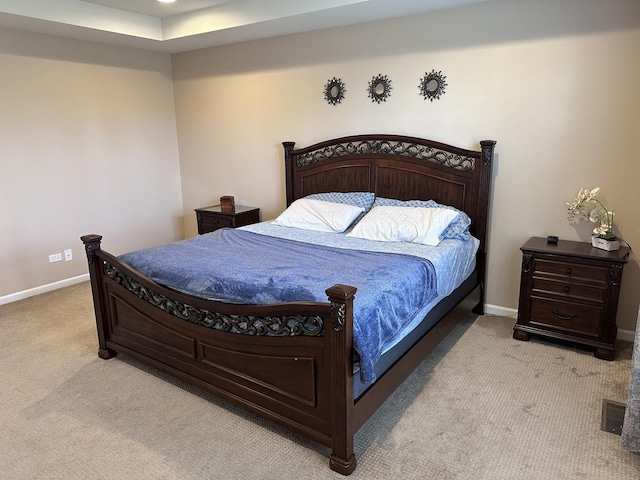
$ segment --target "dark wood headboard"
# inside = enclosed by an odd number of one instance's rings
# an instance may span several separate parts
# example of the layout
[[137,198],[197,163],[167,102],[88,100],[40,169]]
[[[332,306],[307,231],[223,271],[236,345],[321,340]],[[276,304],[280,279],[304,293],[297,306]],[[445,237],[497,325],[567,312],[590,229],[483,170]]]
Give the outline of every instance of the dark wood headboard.
[[414,199],[425,200],[432,199],[439,203],[453,206],[467,213],[471,219],[471,233],[481,241],[478,253],[478,270],[484,276],[493,153],[496,141],[484,140],[480,142],[480,149],[476,151],[452,146],[430,140],[406,136],[373,134],[343,137],[325,141],[300,149],[295,149],[295,142],[283,142],[285,153],[287,206],[299,198],[313,193],[363,191],[375,192],[376,196],[406,200]]

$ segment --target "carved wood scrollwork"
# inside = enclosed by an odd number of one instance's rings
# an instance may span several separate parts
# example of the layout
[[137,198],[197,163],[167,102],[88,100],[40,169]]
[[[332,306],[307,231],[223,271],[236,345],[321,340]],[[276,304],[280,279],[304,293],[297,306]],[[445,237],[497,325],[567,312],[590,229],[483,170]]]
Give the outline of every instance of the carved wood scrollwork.
[[86,244],[85,245],[85,250],[87,258],[88,264],[92,264],[94,259],[94,250],[98,249],[94,246],[96,245],[88,243]]
[[527,273],[531,272],[533,260],[533,255],[530,253],[524,253],[522,259],[522,272]]
[[333,145],[299,155],[296,160],[297,166],[307,166],[328,159],[349,155],[388,154],[401,155],[429,161],[452,168],[464,171],[473,171],[476,160],[472,157],[456,154],[429,146],[393,140],[365,140],[367,141],[348,142]]
[[623,267],[624,266],[616,264],[610,266],[609,273],[609,285],[616,286],[620,285],[622,279]]
[[492,152],[489,150],[485,150],[487,149],[483,150],[483,164],[486,165],[490,165],[492,160]]
[[194,324],[225,332],[240,334],[262,336],[324,336],[324,331],[323,317],[314,315],[247,316],[224,314],[194,307],[190,305],[173,300],[140,284],[108,263],[104,262],[104,274],[146,302],[170,314]]
[[346,305],[343,303],[338,303],[332,302],[331,306],[333,321],[333,327],[335,331],[341,331],[344,327],[345,322],[346,318]]

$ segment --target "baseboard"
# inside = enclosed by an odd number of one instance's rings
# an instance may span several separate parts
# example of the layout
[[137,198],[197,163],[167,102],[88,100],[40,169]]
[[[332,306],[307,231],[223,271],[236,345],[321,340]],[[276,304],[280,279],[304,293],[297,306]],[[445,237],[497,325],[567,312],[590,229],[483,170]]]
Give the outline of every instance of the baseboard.
[[[514,309],[490,304],[485,304],[484,310],[487,314],[500,316],[517,317],[518,310]],[[617,339],[619,340],[631,342],[633,343],[635,340],[635,331],[626,330],[618,329],[617,334]]]
[[635,331],[626,330],[620,329],[618,329],[617,334],[617,339],[620,340],[631,342],[633,343],[635,340]]
[[0,305],[11,303],[20,300],[37,295],[55,290],[77,284],[85,281],[89,281],[89,273],[47,284],[0,297]]
[[501,316],[516,317],[517,315],[517,309],[515,309],[494,305],[489,304],[485,304],[484,310],[486,314],[493,315]]

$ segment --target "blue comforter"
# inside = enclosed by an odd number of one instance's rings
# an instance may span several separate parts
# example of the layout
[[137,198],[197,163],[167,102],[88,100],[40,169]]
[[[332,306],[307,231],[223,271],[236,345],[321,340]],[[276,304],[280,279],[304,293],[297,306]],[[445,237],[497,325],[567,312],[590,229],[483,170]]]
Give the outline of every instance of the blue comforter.
[[127,264],[158,283],[201,298],[248,304],[265,304],[296,301],[327,301],[325,290],[337,283],[355,286],[358,290],[354,300],[354,347],[360,355],[361,365],[360,373],[364,383],[375,380],[373,368],[386,342],[408,323],[414,314],[437,295],[434,268],[428,260],[407,255],[351,250],[309,244],[232,229],[221,229],[211,233],[183,241],[128,253],[119,257]]

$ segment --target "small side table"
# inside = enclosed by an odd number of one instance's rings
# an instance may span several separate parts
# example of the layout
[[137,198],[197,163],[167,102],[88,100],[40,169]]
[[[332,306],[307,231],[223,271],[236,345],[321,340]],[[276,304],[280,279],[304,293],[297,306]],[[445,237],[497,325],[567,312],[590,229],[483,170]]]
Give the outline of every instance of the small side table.
[[211,232],[221,228],[227,227],[234,228],[259,222],[259,208],[247,206],[236,205],[234,212],[222,212],[220,205],[217,205],[195,209],[197,220],[198,230],[198,234],[203,234]]
[[623,268],[628,259],[630,250],[626,246],[611,252],[591,247],[590,243],[560,240],[556,245],[547,243],[545,238],[529,238],[521,248],[523,256],[522,263],[518,317],[512,337],[519,340],[529,340],[529,333],[569,341],[595,348],[595,357],[612,361],[615,356],[615,344],[617,333],[616,318]]

